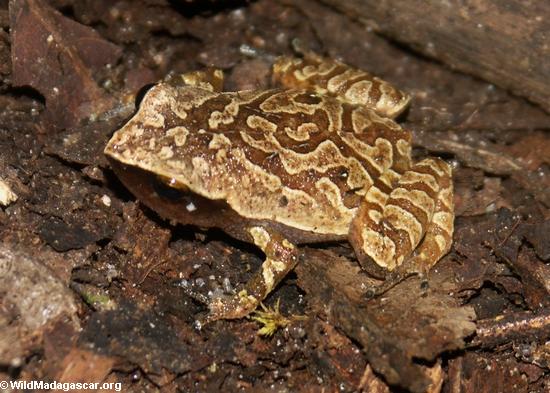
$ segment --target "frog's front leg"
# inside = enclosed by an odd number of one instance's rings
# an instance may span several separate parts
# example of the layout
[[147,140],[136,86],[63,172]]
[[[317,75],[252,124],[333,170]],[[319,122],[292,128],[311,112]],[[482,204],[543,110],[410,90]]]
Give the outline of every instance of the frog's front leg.
[[222,296],[212,299],[209,305],[210,311],[204,322],[208,322],[220,319],[232,319],[241,318],[247,315],[254,310],[259,304],[271,291],[287,274],[296,264],[298,260],[298,248],[278,233],[260,226],[250,227],[248,231],[255,244],[265,253],[266,257],[261,267],[247,283],[243,289],[233,296]]
[[224,79],[224,75],[223,71],[215,68],[208,68],[198,71],[192,71],[180,74],[169,74],[163,81],[175,87],[182,86],[192,86],[215,92],[221,92],[223,89]]
[[443,256],[449,251],[452,242],[453,226],[453,195],[451,169],[449,165],[439,158],[428,158],[416,164],[402,175],[389,195],[374,186],[368,191],[350,228],[350,240],[363,267],[373,275],[380,277],[391,275],[394,282],[412,273],[425,273]]

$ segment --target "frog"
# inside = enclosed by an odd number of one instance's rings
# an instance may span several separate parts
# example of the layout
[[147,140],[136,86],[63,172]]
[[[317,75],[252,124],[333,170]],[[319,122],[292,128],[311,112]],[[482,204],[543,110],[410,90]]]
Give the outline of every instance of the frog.
[[415,163],[411,157],[412,133],[398,124],[395,119],[409,106],[410,96],[383,79],[337,60],[311,53],[300,56],[281,56],[274,61],[272,68],[273,88],[223,92],[224,72],[216,69],[189,72],[174,80],[160,82],[146,92],[135,115],[112,136],[104,150],[112,168],[122,182],[142,203],[173,224],[190,224],[200,228],[219,228],[233,238],[256,245],[265,256],[261,266],[239,292],[212,296],[208,302],[208,313],[203,322],[246,317],[257,307],[300,260],[300,245],[338,241],[349,242],[363,271],[374,277],[388,280],[412,274],[426,274],[451,248],[454,222],[452,168],[439,157],[427,157]]

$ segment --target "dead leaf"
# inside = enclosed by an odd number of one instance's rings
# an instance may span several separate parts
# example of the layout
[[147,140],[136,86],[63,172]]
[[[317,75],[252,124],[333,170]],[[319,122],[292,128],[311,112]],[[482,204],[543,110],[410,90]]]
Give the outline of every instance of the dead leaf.
[[117,61],[122,52],[119,47],[105,40],[94,30],[65,17],[59,12],[40,0],[11,0],[9,4],[13,73],[13,86],[31,86],[40,92],[46,99],[46,119],[49,125],[57,129],[63,129],[78,125],[84,119],[98,116],[114,106],[115,100],[102,89],[94,78],[102,68]]

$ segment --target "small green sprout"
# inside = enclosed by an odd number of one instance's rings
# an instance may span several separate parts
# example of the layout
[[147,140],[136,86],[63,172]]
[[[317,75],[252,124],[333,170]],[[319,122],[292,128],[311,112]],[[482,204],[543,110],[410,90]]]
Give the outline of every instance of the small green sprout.
[[291,319],[284,316],[280,313],[279,308],[280,299],[277,299],[276,303],[274,308],[270,308],[266,307],[263,303],[260,303],[262,310],[256,310],[250,318],[258,322],[264,326],[259,329],[258,334],[263,336],[270,337],[280,328],[284,328],[291,323]]

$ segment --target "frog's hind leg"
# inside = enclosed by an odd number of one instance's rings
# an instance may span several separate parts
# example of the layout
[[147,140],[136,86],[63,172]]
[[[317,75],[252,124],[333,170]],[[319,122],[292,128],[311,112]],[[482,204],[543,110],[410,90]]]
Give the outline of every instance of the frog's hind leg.
[[244,289],[234,296],[220,296],[213,299],[209,305],[210,311],[203,323],[221,319],[234,319],[243,317],[254,311],[259,304],[286,275],[289,271],[293,269],[298,260],[298,248],[278,233],[259,226],[254,226],[248,230],[255,244],[265,253],[266,257],[261,267],[246,284]]
[[439,158],[428,158],[416,164],[402,175],[393,189],[388,195],[376,187],[371,187],[351,224],[350,233],[350,240],[363,267],[372,274],[379,277],[390,277],[388,286],[411,274],[427,272],[449,249],[452,241],[453,223],[453,198],[451,170],[450,166]]
[[364,106],[373,110],[383,117],[395,118],[405,110],[410,100],[410,96],[387,82],[367,72],[332,59],[322,57],[307,50],[302,58],[283,56],[279,57],[273,66],[273,79],[275,83],[287,88],[296,88],[309,90],[321,95],[327,95],[335,97],[340,101],[348,104]]
[[443,161],[439,159],[442,170],[447,174],[438,179],[440,188],[435,204],[434,212],[432,218],[428,224],[425,235],[406,263],[405,269],[411,272],[417,272],[421,274],[426,274],[442,257],[448,253],[451,247],[452,243],[454,224],[454,212],[453,187],[450,167]]

